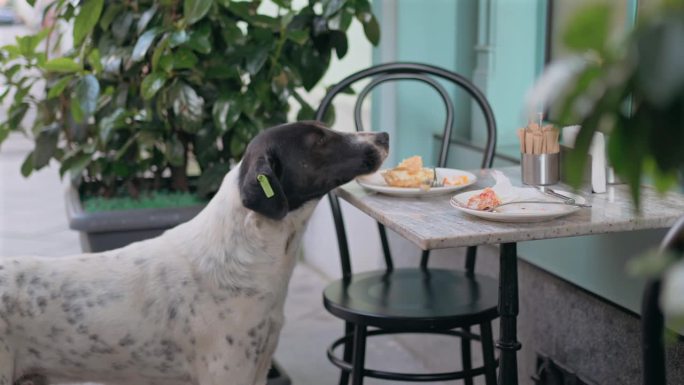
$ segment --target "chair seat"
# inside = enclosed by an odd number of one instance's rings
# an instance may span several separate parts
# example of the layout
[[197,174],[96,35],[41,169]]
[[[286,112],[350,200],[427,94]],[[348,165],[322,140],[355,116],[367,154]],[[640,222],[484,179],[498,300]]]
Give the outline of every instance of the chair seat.
[[356,274],[346,283],[342,280],[336,281],[327,286],[324,292],[324,306],[334,315],[349,322],[384,328],[396,328],[417,330],[448,329],[476,324],[498,318],[497,308],[498,300],[498,282],[491,278],[478,275],[469,278],[465,272],[441,269],[402,268],[388,272],[384,270]]

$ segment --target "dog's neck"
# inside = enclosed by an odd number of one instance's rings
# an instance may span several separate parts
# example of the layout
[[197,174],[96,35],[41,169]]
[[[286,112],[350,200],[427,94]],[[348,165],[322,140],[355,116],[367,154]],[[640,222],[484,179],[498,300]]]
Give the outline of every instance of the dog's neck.
[[272,220],[242,206],[238,185],[238,168],[236,167],[225,177],[220,189],[204,210],[192,220],[167,232],[169,240],[183,250],[189,245],[193,245],[193,250],[186,250],[187,255],[197,273],[219,287],[263,291],[269,288],[255,288],[255,284],[267,282],[276,290],[283,290],[289,280],[296,258],[296,254],[307,222],[313,212],[318,200],[311,201],[291,212],[281,220]]

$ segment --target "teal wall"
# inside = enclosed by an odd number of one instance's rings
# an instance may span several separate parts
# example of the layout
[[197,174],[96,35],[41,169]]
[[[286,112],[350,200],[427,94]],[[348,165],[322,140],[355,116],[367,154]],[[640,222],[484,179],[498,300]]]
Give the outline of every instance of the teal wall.
[[526,124],[527,118],[524,112],[524,100],[527,92],[540,72],[543,61],[543,40],[538,38],[544,34],[544,24],[540,18],[544,2],[537,0],[506,0],[491,2],[490,20],[492,56],[489,65],[489,78],[486,93],[493,107],[498,125],[499,141],[500,145],[517,144],[516,130]]
[[[393,47],[380,47],[392,51],[392,60],[425,62],[450,69],[474,81],[488,97],[494,111],[498,126],[498,142],[501,147],[515,145],[515,130],[526,122],[523,105],[526,92],[542,69],[544,22],[537,22],[544,14],[544,0],[502,0],[496,1],[460,0],[402,0],[394,2],[376,0],[375,5],[384,27],[389,22],[382,19],[383,10],[390,6],[394,8],[390,43]],[[393,97],[396,108],[391,121],[397,134],[393,143],[392,161],[397,161],[416,153],[434,161],[438,155],[432,149],[430,140],[431,134],[442,130],[445,114],[440,98],[429,86],[415,82],[400,85],[388,97]],[[479,109],[471,107],[471,98],[453,86],[446,86],[454,98],[456,116],[453,133],[460,138],[468,139],[477,144],[484,144],[485,136]],[[386,62],[376,51],[375,62]],[[387,124],[380,118],[374,125],[380,127]]]
[[[402,0],[390,5],[395,6],[396,24],[395,31],[396,46],[390,48],[393,52],[393,60],[422,62],[432,64],[456,71],[470,78],[473,72],[475,55],[471,50],[475,43],[477,10],[474,1],[432,0]],[[430,86],[412,81],[407,81],[397,86],[391,97],[395,98],[394,122],[395,138],[392,144],[392,160],[397,161],[412,155],[420,154],[429,162],[435,162],[437,155],[432,149],[432,134],[442,132],[445,119],[445,110],[440,98]],[[462,137],[470,137],[470,99],[449,82],[442,83],[454,100],[455,116],[454,133]],[[382,9],[389,1],[376,1],[376,7]],[[376,126],[383,127],[384,123],[381,118]],[[381,18],[381,24],[386,25],[387,21]]]

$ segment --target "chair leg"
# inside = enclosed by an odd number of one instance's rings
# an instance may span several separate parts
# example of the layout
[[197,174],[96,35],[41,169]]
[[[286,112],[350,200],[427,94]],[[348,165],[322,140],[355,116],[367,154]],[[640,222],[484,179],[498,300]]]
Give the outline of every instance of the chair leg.
[[496,372],[496,361],[494,353],[494,341],[493,339],[491,322],[487,321],[480,324],[482,350],[485,372],[485,381],[486,385],[497,385]]
[[[352,356],[352,348],[351,343],[344,343],[343,358],[345,362],[351,362]],[[349,381],[349,375],[350,373],[344,370],[341,370],[340,380],[339,381],[339,385],[348,385]],[[345,322],[344,335],[346,336],[352,333],[354,329],[354,325],[349,322]]]
[[[471,344],[470,337],[461,337],[461,345],[462,367],[465,375],[464,380],[464,385],[473,385],[473,378],[471,373],[472,367]],[[462,327],[462,331],[469,335],[471,331],[471,327]]]
[[352,373],[352,385],[363,385],[363,379],[365,359],[366,338],[367,330],[365,325],[356,324],[354,327],[354,335]]

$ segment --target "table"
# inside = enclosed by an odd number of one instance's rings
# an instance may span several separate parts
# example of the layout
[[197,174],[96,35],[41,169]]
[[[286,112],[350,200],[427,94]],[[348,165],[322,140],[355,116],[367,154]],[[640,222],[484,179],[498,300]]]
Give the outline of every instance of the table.
[[[593,194],[585,189],[579,191],[592,206],[562,218],[536,223],[499,223],[473,217],[452,208],[449,204],[450,195],[427,198],[405,198],[387,196],[367,191],[353,182],[336,189],[337,195],[381,223],[425,250],[493,244],[500,244],[499,304],[498,308],[500,316],[500,338],[496,344],[501,353],[498,383],[502,385],[517,385],[517,351],[522,347],[517,338],[518,293],[517,258],[517,242],[525,241],[671,227],[684,212],[684,195],[676,192],[660,194],[651,187],[644,186],[641,190],[641,212],[634,211],[628,185],[611,185],[605,194]],[[467,189],[479,189],[495,184],[489,170],[475,170],[479,180]],[[520,167],[499,168],[516,185],[521,185]],[[553,187],[562,190],[573,191],[563,184]]]

